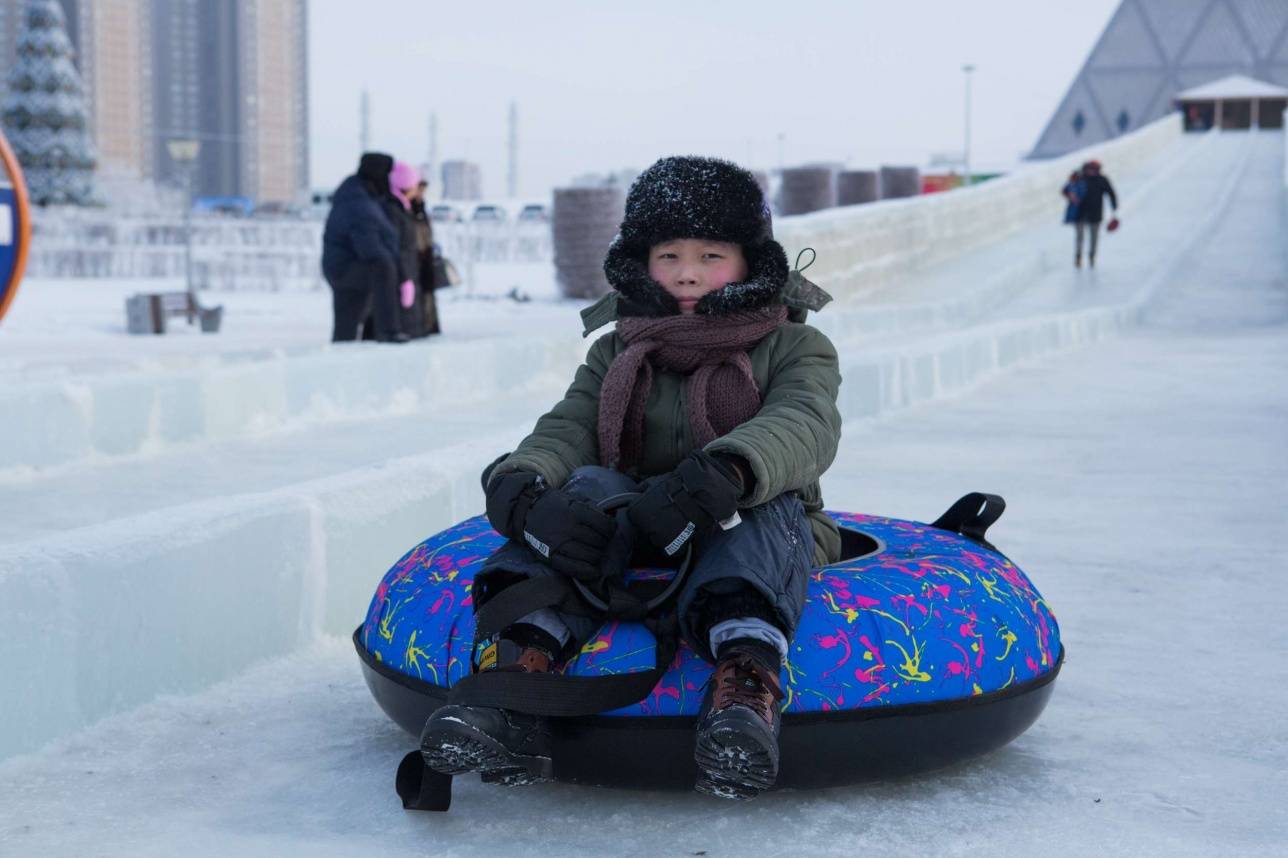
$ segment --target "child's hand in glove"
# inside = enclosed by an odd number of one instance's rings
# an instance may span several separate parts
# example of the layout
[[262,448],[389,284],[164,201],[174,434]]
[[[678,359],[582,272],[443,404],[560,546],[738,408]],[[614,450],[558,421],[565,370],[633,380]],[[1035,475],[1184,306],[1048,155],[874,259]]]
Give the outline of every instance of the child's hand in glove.
[[540,477],[533,473],[515,472],[491,479],[486,492],[487,517],[497,531],[515,540],[525,542],[557,572],[585,581],[599,581],[605,552],[616,530],[616,519],[593,506],[560,490],[545,487]]
[[694,450],[671,472],[652,479],[645,490],[628,508],[628,519],[649,541],[670,556],[676,554],[692,537],[705,535],[718,523],[733,517],[744,490],[744,482],[739,469],[732,458]]

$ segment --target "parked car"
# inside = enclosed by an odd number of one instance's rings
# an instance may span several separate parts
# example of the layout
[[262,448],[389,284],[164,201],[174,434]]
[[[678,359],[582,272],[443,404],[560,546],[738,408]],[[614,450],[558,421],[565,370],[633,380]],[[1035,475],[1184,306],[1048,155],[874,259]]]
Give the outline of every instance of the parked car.
[[517,220],[523,222],[548,222],[550,218],[549,212],[545,204],[537,203],[525,204],[517,216]]
[[460,212],[455,206],[448,204],[436,204],[430,207],[429,214],[430,219],[435,222],[456,223],[462,222],[463,218]]
[[500,206],[491,204],[481,204],[475,207],[472,217],[473,222],[501,222],[508,219],[508,214],[505,209]]
[[192,211],[196,213],[210,213],[239,216],[249,216],[255,211],[255,204],[250,198],[241,196],[229,196],[215,197],[199,197],[193,201]]

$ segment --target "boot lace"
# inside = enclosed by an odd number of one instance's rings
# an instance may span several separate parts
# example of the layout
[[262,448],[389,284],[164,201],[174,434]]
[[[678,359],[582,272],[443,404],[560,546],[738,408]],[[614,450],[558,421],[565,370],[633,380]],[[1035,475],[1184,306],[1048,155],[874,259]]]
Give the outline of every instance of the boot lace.
[[768,671],[753,658],[745,655],[736,655],[725,660],[718,666],[714,679],[716,684],[713,696],[714,709],[722,710],[736,704],[747,706],[767,721],[772,721],[774,704],[784,696],[777,676]]

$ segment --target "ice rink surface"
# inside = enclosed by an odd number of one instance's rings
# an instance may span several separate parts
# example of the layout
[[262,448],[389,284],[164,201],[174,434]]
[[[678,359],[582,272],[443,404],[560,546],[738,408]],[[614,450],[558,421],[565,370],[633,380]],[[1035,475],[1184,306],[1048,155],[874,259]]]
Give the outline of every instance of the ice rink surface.
[[[1050,706],[1033,728],[1000,752],[951,769],[893,783],[813,792],[775,792],[743,806],[695,795],[622,792],[556,785],[505,790],[458,778],[450,814],[407,814],[392,791],[393,768],[414,742],[389,722],[370,698],[349,640],[332,636],[191,695],[164,698],[103,720],[32,753],[0,763],[0,855],[21,855],[471,855],[1280,855],[1288,838],[1288,623],[1288,451],[1288,264],[1281,161],[1265,140],[1218,146],[1198,176],[1195,218],[1160,219],[1141,244],[1158,244],[1152,269],[1164,272],[1134,332],[1092,346],[1036,360],[961,395],[846,424],[841,452],[822,486],[830,507],[929,521],[966,490],[999,492],[1010,506],[989,537],[1030,575],[1057,614],[1068,654]],[[1141,264],[1127,232],[1104,244],[1098,272],[1050,267],[1040,283],[1079,304],[1120,283],[1122,266]],[[1172,222],[1176,237],[1202,214],[1214,215],[1190,241],[1164,243]]]

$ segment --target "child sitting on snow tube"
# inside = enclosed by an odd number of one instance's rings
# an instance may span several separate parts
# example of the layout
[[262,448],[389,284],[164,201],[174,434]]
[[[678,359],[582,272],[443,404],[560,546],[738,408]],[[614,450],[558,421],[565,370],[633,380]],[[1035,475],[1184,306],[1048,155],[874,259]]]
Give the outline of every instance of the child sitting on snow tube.
[[[675,617],[685,641],[715,666],[697,722],[695,745],[698,791],[729,798],[751,798],[772,785],[777,777],[782,664],[802,611],[809,571],[841,558],[839,527],[823,510],[819,479],[835,457],[842,425],[836,402],[840,379],[836,349],[824,334],[803,323],[806,310],[818,310],[831,298],[789,268],[760,187],[752,173],[724,160],[676,156],[657,161],[631,186],[619,235],[609,249],[603,268],[614,291],[583,313],[587,334],[614,319],[616,329],[595,341],[567,393],[516,448],[484,474],[487,518],[509,541],[488,559],[473,583],[474,608],[479,612],[516,582],[561,575],[587,586],[600,582],[613,557],[647,565],[688,554],[688,572],[675,596]],[[428,719],[420,743],[425,765],[448,775],[480,770],[486,780],[525,784],[551,776],[550,734],[545,716],[494,705],[450,702]],[[543,606],[475,643],[475,672],[544,672],[575,654],[600,626],[597,619]],[[631,498],[620,516],[599,509],[598,503],[625,493]]]

